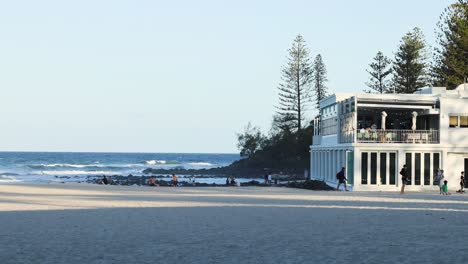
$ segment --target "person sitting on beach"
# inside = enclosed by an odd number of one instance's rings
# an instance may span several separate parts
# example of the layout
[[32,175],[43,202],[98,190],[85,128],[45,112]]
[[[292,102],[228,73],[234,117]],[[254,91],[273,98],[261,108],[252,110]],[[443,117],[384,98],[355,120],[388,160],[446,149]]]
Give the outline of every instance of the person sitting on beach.
[[231,176],[230,181],[231,185],[235,185],[236,184],[235,177],[233,176]]
[[154,176],[150,176],[149,181],[148,182],[149,186],[156,186],[156,184]]
[[174,174],[173,173],[172,178],[173,186],[176,187],[178,186],[178,179],[176,175]]
[[442,186],[442,195],[449,195],[448,191],[448,187],[447,185],[448,181],[446,180],[444,180],[444,184]]

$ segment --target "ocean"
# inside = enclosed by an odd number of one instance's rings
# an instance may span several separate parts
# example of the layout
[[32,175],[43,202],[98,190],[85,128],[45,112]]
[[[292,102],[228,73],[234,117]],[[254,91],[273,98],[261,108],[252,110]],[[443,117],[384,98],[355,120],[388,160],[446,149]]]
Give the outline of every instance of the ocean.
[[[137,176],[143,175],[142,171],[147,168],[160,168],[167,169],[174,168],[197,169],[204,169],[226,166],[241,158],[238,154],[208,154],[186,153],[81,153],[59,152],[0,152],[0,183],[31,182],[85,182],[88,177],[107,175],[119,175],[126,176],[130,174]],[[223,183],[225,179],[217,178],[205,179],[199,179],[200,182],[211,183]]]

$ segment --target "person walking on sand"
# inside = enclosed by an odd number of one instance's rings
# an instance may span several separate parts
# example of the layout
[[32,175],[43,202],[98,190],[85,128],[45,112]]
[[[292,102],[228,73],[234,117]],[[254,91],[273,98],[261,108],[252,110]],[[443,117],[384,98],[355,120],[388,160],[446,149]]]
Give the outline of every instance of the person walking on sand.
[[407,185],[408,179],[407,165],[405,164],[400,172],[401,177],[402,176],[401,180],[402,178],[402,185],[400,194],[404,194],[405,188],[406,183]]
[[462,193],[466,192],[465,191],[464,188],[465,184],[464,171],[461,172],[460,181],[460,188],[459,192]]
[[178,179],[176,175],[174,173],[172,176],[173,186],[176,187],[178,186]]
[[336,176],[338,180],[337,188],[335,189],[339,190],[340,185],[343,184],[344,184],[345,190],[346,192],[347,190],[348,192],[346,183],[347,179],[345,175],[345,167],[342,167],[341,171],[338,172]]

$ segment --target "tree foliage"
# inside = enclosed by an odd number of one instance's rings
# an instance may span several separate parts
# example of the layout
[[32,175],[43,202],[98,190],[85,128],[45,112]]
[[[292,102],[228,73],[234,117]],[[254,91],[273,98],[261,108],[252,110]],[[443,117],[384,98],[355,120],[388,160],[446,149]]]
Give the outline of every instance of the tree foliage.
[[318,54],[315,58],[315,59],[313,63],[313,87],[315,95],[316,108],[319,109],[320,107],[320,101],[326,97],[328,92],[328,87],[327,89],[326,83],[328,80],[326,76],[327,74],[326,66],[325,65],[320,54]]
[[437,25],[438,29],[437,41],[439,45],[435,50],[435,62],[433,68],[434,85],[447,87],[449,89],[454,89],[458,85],[464,82],[466,77],[468,77],[468,0],[459,0],[444,10]]
[[264,146],[265,140],[265,136],[261,133],[259,128],[251,125],[250,121],[242,133],[237,134],[238,143],[237,145],[239,150],[242,157],[250,157],[256,152]]
[[391,92],[390,85],[390,81],[386,79],[392,72],[391,64],[391,60],[387,57],[380,51],[379,51],[374,58],[374,60],[370,65],[370,70],[365,70],[370,74],[369,81],[365,83],[370,89],[364,92],[371,93],[384,93]]
[[414,28],[413,31],[408,32],[402,39],[399,47],[396,53],[393,68],[394,72],[393,77],[393,84],[397,93],[413,93],[418,90],[418,89],[427,85],[427,55],[425,49],[426,46],[423,33],[419,28]]
[[232,164],[237,169],[257,169],[262,170],[266,169],[272,173],[277,173],[281,172],[286,173],[303,173],[303,170],[309,167],[309,160],[310,158],[309,147],[312,143],[312,131],[311,127],[307,127],[296,133],[291,133],[287,131],[281,131],[280,133],[272,134],[265,140],[263,148],[256,151],[247,159],[242,159]]
[[302,123],[304,120],[304,113],[311,98],[311,90],[312,70],[309,55],[309,50],[306,45],[304,38],[299,34],[294,40],[292,46],[288,51],[288,62],[282,69],[282,75],[281,82],[278,87],[279,91],[279,104],[277,113],[278,117],[276,121],[285,122],[280,126],[285,127],[295,127],[296,132],[302,128]]

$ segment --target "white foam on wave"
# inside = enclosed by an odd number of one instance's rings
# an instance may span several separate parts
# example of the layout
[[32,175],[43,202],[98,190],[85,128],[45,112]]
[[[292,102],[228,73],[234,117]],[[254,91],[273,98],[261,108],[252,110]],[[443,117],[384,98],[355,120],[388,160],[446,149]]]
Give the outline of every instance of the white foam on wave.
[[34,164],[30,166],[32,166],[41,167],[39,166],[46,167],[68,167],[77,168],[94,167],[98,166],[100,165],[90,164],[76,164],[59,163],[55,164]]
[[191,162],[193,163],[188,163],[189,165],[196,166],[213,166],[213,164],[208,162]]
[[119,172],[111,171],[91,171],[71,170],[64,170],[62,171],[46,171],[34,172],[34,174],[53,175],[111,175],[120,174]]
[[29,165],[36,168],[42,167],[49,168],[105,168],[107,167],[122,168],[142,167],[142,164],[68,164],[64,163],[66,164],[37,164]]
[[164,160],[149,160],[145,162],[146,164],[150,165],[165,164],[168,162]]
[[10,183],[19,182],[21,181],[15,178],[17,177],[2,175],[0,175],[0,183]]

